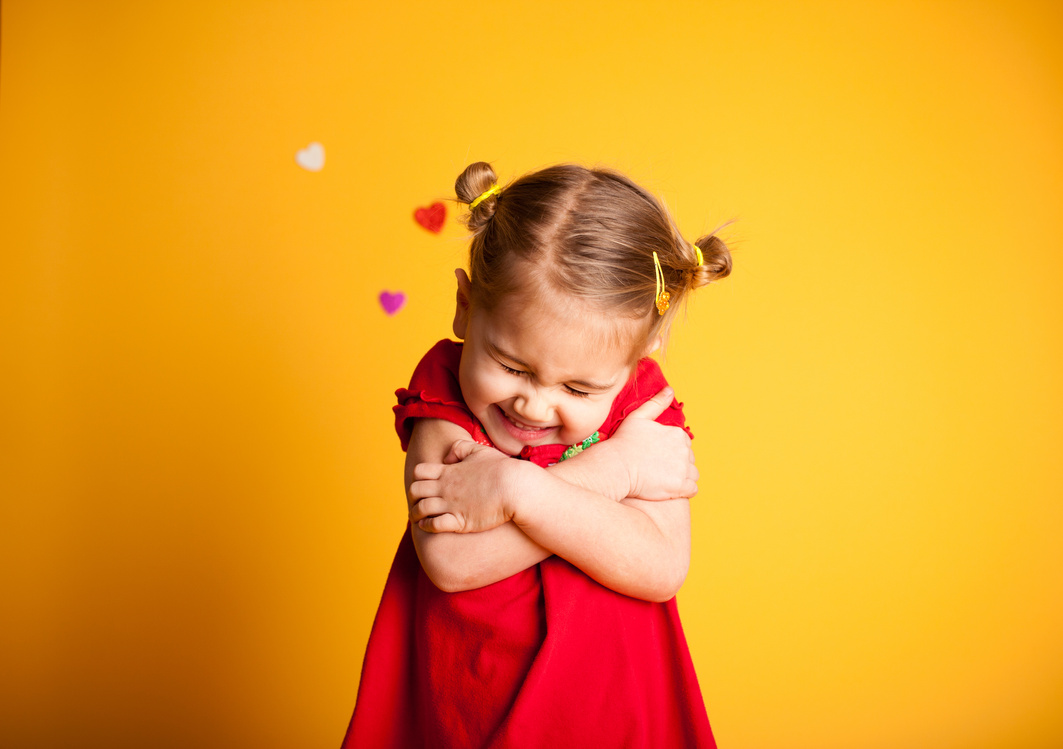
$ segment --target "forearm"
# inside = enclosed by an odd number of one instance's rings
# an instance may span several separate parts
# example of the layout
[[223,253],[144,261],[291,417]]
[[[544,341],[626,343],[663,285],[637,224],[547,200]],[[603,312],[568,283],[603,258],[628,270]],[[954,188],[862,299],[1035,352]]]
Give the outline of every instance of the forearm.
[[[436,524],[412,526],[413,538],[423,568],[435,585],[449,592],[478,588],[511,576],[540,562],[555,552],[601,583],[621,593],[649,600],[668,600],[684,581],[689,562],[689,506],[686,499],[648,502],[625,497],[630,485],[626,460],[607,442],[548,469],[485,452],[449,467],[440,464],[456,436],[451,423],[426,420],[416,425],[407,456],[406,481],[408,492],[420,470],[418,495],[456,498],[494,497],[518,510],[514,513],[499,513],[503,520],[480,533],[468,525],[459,533],[437,531],[457,529]],[[447,511],[426,509],[435,499],[422,502],[409,495],[412,520]],[[471,465],[483,457],[494,462],[489,471]],[[446,484],[437,483],[441,471],[452,471]],[[486,476],[509,477],[503,482],[475,480]]]
[[[474,589],[499,581],[533,566],[552,554],[532,541],[511,522],[488,531],[474,534],[426,533],[415,525],[411,526],[412,538],[422,567],[431,581],[442,590],[452,592]],[[463,429],[447,421],[421,418],[414,426],[405,466],[405,484],[408,489],[412,481],[413,468],[420,463],[441,461],[456,440],[469,437]]]
[[[490,530],[478,533],[428,533],[413,525],[412,530],[415,547],[425,572],[436,586],[447,592],[458,592],[486,586],[529,568],[549,557],[553,553],[533,540],[511,522]],[[590,491],[616,501],[624,497],[624,490],[616,479],[620,466],[615,466],[609,451],[596,449],[592,455],[587,452],[549,468],[550,473],[567,483]]]
[[550,472],[539,469],[514,504],[513,521],[531,540],[565,559],[603,585],[623,594],[647,600],[662,601],[674,596],[686,578],[690,555],[689,503],[686,499],[652,502],[630,499],[619,502],[571,484]]
[[481,533],[428,533],[412,524],[411,529],[414,544],[425,573],[438,588],[447,592],[458,592],[483,587],[509,577],[537,564],[550,556],[551,552],[537,544],[511,522]]
[[630,493],[629,471],[607,440],[584,451],[572,458],[548,467],[547,471],[553,476],[573,485],[610,499],[616,501],[626,498]]
[[[456,592],[478,588],[499,581],[541,562],[554,552],[531,539],[511,521],[482,532],[445,533],[430,533],[413,524],[412,529],[414,543],[423,568],[434,584],[446,592]],[[548,469],[559,481],[523,486],[533,503],[547,503],[552,499],[545,495],[539,496],[535,492],[554,492],[560,483],[570,489],[583,488],[581,495],[571,497],[573,501],[586,501],[588,497],[596,501],[614,503],[623,497],[628,482],[614,480],[622,467],[608,449],[596,449],[593,455],[585,453]],[[407,484],[413,480],[412,470],[422,457],[412,444],[407,467]],[[521,476],[542,474],[544,470],[529,463],[513,461],[511,465],[522,468]],[[608,498],[591,490],[592,486],[614,495]],[[430,434],[434,427],[425,423],[424,435]]]

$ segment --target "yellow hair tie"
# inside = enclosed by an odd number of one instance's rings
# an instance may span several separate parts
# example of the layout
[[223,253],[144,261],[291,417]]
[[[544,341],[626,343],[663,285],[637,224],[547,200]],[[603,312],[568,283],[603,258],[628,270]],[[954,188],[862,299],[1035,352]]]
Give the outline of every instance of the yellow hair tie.
[[694,244],[693,246],[695,250],[697,262],[697,265],[700,266],[704,264],[704,259],[703,254],[701,248]]
[[497,183],[490,188],[482,193],[469,204],[470,207],[470,211],[475,209],[480,203],[493,195],[499,195],[503,191]]
[[663,315],[668,310],[670,301],[670,295],[666,288],[663,271],[659,259],[658,254],[654,250],[653,255],[655,270],[656,289],[655,302],[659,315]]

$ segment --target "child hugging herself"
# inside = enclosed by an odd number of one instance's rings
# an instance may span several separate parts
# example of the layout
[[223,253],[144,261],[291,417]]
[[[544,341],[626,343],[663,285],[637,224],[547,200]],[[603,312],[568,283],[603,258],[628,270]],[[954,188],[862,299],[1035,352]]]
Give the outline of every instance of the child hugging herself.
[[457,198],[470,205],[470,274],[458,270],[454,333],[463,343],[441,340],[420,361],[408,389],[397,390],[396,427],[407,457],[405,474],[410,522],[392,566],[369,641],[356,706],[344,747],[653,747],[711,747],[715,745],[674,599],[687,574],[690,550],[689,498],[695,494],[698,475],[682,410],[650,354],[664,343],[676,309],[689,291],[728,275],[732,264],[726,245],[712,234],[690,244],[655,197],[620,174],[568,165],[546,168],[500,188],[488,163],[471,164],[456,181]]

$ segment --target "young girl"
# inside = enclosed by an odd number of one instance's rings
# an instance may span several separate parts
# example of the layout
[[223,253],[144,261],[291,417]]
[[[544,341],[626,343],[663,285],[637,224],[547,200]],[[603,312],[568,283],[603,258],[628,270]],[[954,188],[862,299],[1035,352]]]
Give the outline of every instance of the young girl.
[[687,574],[690,548],[689,504],[698,476],[682,411],[649,354],[663,344],[676,309],[688,291],[728,275],[732,264],[725,244],[713,235],[688,243],[655,197],[617,173],[566,165],[545,169],[500,188],[489,164],[470,165],[456,182],[457,198],[470,205],[470,276],[459,269],[454,333],[463,343],[441,341],[421,360],[407,389],[397,390],[396,427],[407,455],[405,476],[410,522],[390,572],[366,653],[356,707],[344,747],[706,747],[715,745],[673,598]]

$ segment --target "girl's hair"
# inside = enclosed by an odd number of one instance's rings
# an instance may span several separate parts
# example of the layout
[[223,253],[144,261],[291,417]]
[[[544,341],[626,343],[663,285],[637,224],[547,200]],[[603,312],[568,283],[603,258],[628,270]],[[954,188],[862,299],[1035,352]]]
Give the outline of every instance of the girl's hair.
[[[529,173],[478,202],[466,219],[473,236],[469,254],[473,304],[489,311],[508,295],[533,283],[576,297],[609,314],[646,322],[646,336],[638,347],[658,336],[664,342],[673,319],[687,292],[729,275],[732,260],[727,246],[714,233],[701,237],[693,244],[683,239],[669,213],[654,196],[618,172],[564,164]],[[469,165],[455,182],[456,197],[469,205],[495,185],[498,179],[489,163],[479,162]],[[671,305],[662,316],[655,305],[657,281],[652,253],[657,253]],[[694,244],[701,250],[704,262],[699,265]]]

